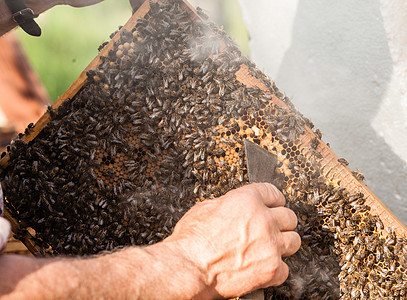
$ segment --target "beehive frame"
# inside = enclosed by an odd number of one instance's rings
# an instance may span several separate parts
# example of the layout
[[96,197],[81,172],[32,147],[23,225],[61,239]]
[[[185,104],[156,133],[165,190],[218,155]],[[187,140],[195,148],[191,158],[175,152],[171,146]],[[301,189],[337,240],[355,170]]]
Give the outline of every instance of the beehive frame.
[[[364,193],[366,200],[366,204],[370,206],[372,214],[380,217],[385,227],[393,227],[396,233],[400,236],[407,236],[407,228],[372,192],[369,188],[355,177],[347,166],[338,162],[338,158],[332,150],[324,143],[320,142],[316,150],[322,155],[323,175],[334,185],[339,185],[346,188],[350,193]],[[142,18],[148,13],[150,8],[149,1],[147,0],[141,6],[123,27],[102,50],[99,54],[85,69],[74,82],[57,100],[51,108],[56,109],[67,99],[71,98],[78,92],[85,83],[87,79],[86,71],[94,69],[100,65],[102,56],[106,56],[120,36],[120,32],[123,30],[131,31],[135,26],[138,19]],[[236,72],[236,76],[239,81],[248,87],[256,87],[267,92],[267,87],[259,80],[249,73],[247,66],[242,65],[239,71]],[[50,121],[50,115],[47,111],[37,122],[32,130],[21,138],[26,142],[32,141]],[[300,144],[304,147],[311,148],[312,140],[317,137],[313,130],[309,127],[305,126],[306,133],[300,137]],[[37,248],[31,234],[27,232],[22,238],[24,243],[32,253],[37,253]],[[189,13],[191,19],[201,18],[190,4],[184,0],[183,5],[184,9]],[[7,168],[9,161],[8,154],[0,160],[0,166],[3,172]],[[285,102],[272,95],[272,101],[284,108],[290,109]],[[13,229],[16,230],[18,226],[18,221],[14,220],[6,210],[6,216],[12,223]],[[267,143],[266,139],[263,143]]]
[[[158,129],[158,135],[156,134],[155,139],[165,138],[164,134],[166,131],[179,132],[176,128],[179,126],[174,124],[182,124],[183,135],[176,135],[174,148],[175,157],[180,157],[176,163],[182,163],[182,167],[176,167],[175,164],[170,167],[172,174],[189,174],[189,175],[180,175],[190,180],[191,170],[193,169],[185,167],[193,163],[196,188],[193,188],[195,195],[200,201],[208,197],[215,197],[225,193],[227,190],[244,184],[247,181],[247,174],[245,174],[244,151],[242,150],[242,139],[247,137],[261,146],[279,155],[279,170],[283,171],[284,176],[279,179],[288,185],[283,190],[287,196],[299,200],[301,203],[303,195],[311,196],[311,203],[331,206],[333,200],[341,198],[344,205],[348,205],[347,216],[350,218],[351,209],[357,212],[360,210],[367,211],[365,205],[360,205],[364,203],[371,210],[367,214],[363,213],[363,220],[368,222],[364,225],[355,230],[369,230],[368,233],[375,229],[368,229],[373,227],[379,229],[375,234],[378,233],[382,242],[394,245],[395,242],[391,229],[386,236],[386,230],[383,230],[385,227],[394,229],[399,237],[405,237],[406,227],[373,194],[347,167],[345,161],[340,159],[329,149],[329,147],[320,140],[320,132],[314,129],[312,123],[297,113],[291,102],[278,91],[278,89],[263,74],[255,68],[256,67],[245,58],[241,57],[236,47],[229,43],[227,39],[224,39],[224,47],[220,43],[221,52],[226,55],[222,56],[222,59],[226,57],[227,62],[229,57],[233,57],[233,65],[225,69],[221,73],[209,72],[208,76],[218,76],[208,82],[205,79],[207,69],[203,61],[194,62],[193,59],[181,56],[187,60],[181,60],[181,64],[188,69],[186,72],[187,75],[181,77],[177,71],[169,76],[175,76],[177,78],[169,81],[172,83],[169,85],[167,81],[168,73],[162,70],[167,70],[167,64],[161,65],[160,61],[158,61],[159,69],[155,69],[154,73],[148,73],[155,78],[152,82],[157,85],[157,97],[161,98],[161,100],[153,96],[155,102],[149,100],[151,95],[154,95],[154,92],[150,92],[147,87],[140,90],[140,87],[146,87],[137,83],[131,82],[129,86],[137,90],[138,96],[134,95],[131,99],[138,99],[137,101],[127,99],[131,92],[122,94],[120,88],[122,81],[114,82],[110,85],[112,82],[110,78],[120,78],[121,71],[128,72],[126,69],[115,68],[115,70],[109,69],[117,64],[122,66],[123,61],[128,65],[129,59],[134,54],[134,50],[138,40],[134,40],[134,38],[140,38],[138,30],[142,31],[145,25],[137,27],[136,24],[156,24],[144,18],[145,16],[148,18],[158,13],[158,14],[167,10],[162,10],[157,5],[147,1],[140,8],[119,33],[113,39],[85,70],[68,90],[58,99],[53,108],[38,121],[34,128],[29,128],[26,135],[21,138],[25,142],[33,141],[30,146],[20,140],[16,140],[11,149],[17,149],[17,141],[20,148],[26,150],[18,153],[25,153],[21,160],[15,158],[18,157],[11,152],[13,162],[9,168],[14,175],[6,176],[5,184],[12,189],[9,190],[13,191],[9,197],[18,203],[24,194],[18,193],[19,184],[16,185],[13,182],[19,182],[20,174],[23,174],[23,182],[28,180],[30,183],[32,178],[43,178],[48,185],[49,177],[54,175],[50,168],[46,167],[39,172],[37,167],[34,167],[34,161],[31,167],[31,164],[25,163],[24,155],[27,154],[29,158],[35,146],[36,149],[42,149],[41,145],[48,149],[48,145],[57,145],[53,146],[57,153],[66,153],[57,149],[62,149],[59,146],[64,147],[68,145],[69,148],[76,147],[77,143],[85,145],[86,148],[83,148],[88,153],[86,157],[95,157],[99,164],[94,164],[94,159],[90,158],[89,176],[95,179],[103,177],[103,181],[106,179],[105,184],[108,183],[110,187],[116,189],[117,176],[121,180],[128,175],[124,174],[123,162],[119,163],[117,161],[121,161],[121,157],[130,155],[130,158],[127,158],[127,163],[129,160],[137,160],[137,156],[140,157],[140,153],[137,152],[142,145],[140,143],[143,135],[146,136],[145,132],[152,130],[154,132]],[[59,135],[45,141],[44,137],[52,136],[53,133],[59,132],[60,126],[59,111],[69,111],[69,116],[75,117],[75,124],[78,122],[75,114],[78,109],[78,114],[81,107],[98,107],[98,109],[104,109],[105,104],[114,105],[109,108],[112,109],[101,114],[95,111],[93,113],[102,116],[103,121],[108,114],[110,118],[117,119],[117,111],[122,114],[124,111],[132,111],[132,116],[145,111],[148,124],[154,124],[152,128],[150,125],[144,129],[145,131],[140,130],[142,127],[139,126],[133,130],[131,124],[119,122],[115,125],[124,128],[123,125],[130,130],[130,136],[125,136],[127,148],[119,149],[125,152],[116,153],[116,146],[109,146],[109,153],[115,153],[110,155],[118,157],[111,163],[112,158],[106,158],[110,156],[106,153],[106,146],[101,146],[105,137],[106,126],[101,135],[91,134],[93,137],[90,140],[95,141],[98,146],[89,148],[87,140],[88,134],[85,139],[78,140],[75,134],[83,136],[82,125],[79,126],[79,131],[71,126],[72,120],[70,117],[65,118],[66,129],[74,132],[70,134],[67,131],[61,135],[65,137],[64,140],[69,136],[69,144],[59,143]],[[342,228],[346,229],[340,222],[331,216],[337,215],[341,217],[339,213],[335,213],[340,209],[341,204],[334,203],[334,208],[332,210],[318,206],[318,211],[315,210],[315,207],[310,209],[313,211],[307,211],[307,207],[297,206],[301,219],[298,228],[301,233],[301,228],[315,226],[317,231],[320,231],[321,235],[325,237],[316,243],[327,243],[333,242],[326,232],[332,229],[336,234],[342,235]],[[55,196],[50,196],[55,193],[52,189],[49,194],[42,192],[42,196],[35,194],[33,198],[26,198],[26,199],[33,199],[35,202],[25,201],[32,210],[30,220],[25,216],[26,224],[31,222],[34,228],[39,228],[42,237],[47,237],[51,231],[45,230],[45,226],[34,227],[40,224],[39,218],[43,220],[52,217],[47,213],[51,212],[54,219],[55,216],[54,212],[48,208],[51,205],[40,197],[48,197],[48,194],[51,200]],[[179,12],[181,11],[182,19],[187,22],[182,22],[184,24],[189,24],[189,28],[195,27],[198,24],[204,24],[206,22],[184,1],[173,1],[174,6],[166,6],[167,9],[170,8],[171,11],[174,8]],[[185,103],[183,108],[188,110],[189,114],[191,115],[198,103],[200,107],[207,104],[208,110],[199,110],[202,113],[192,117],[197,123],[186,123],[170,121],[175,117],[174,120],[180,120],[178,110],[171,110],[168,106],[163,106],[162,96],[169,106],[176,103]],[[36,242],[38,242],[35,231],[17,231],[24,234],[25,236],[19,237],[24,240],[28,248],[33,252],[37,252]],[[54,247],[62,251],[70,248],[61,248],[60,244],[70,246],[70,235],[61,235],[61,232],[54,232],[52,238]],[[173,117],[165,118],[164,115],[157,119],[161,120],[160,123],[149,123],[148,118],[157,111],[152,108],[161,110],[161,113],[171,116],[171,112],[174,113]],[[61,203],[63,203],[63,207],[66,203],[76,203],[74,197],[82,197],[82,193],[89,190],[79,190],[79,193],[71,193],[76,196],[62,196],[62,202],[59,203],[59,208]],[[132,178],[154,175],[150,171],[142,171],[139,169],[139,173],[133,173],[134,167],[130,167],[127,172],[132,172]],[[55,165],[64,168],[61,164],[66,158],[62,158],[62,160],[53,159],[53,164],[50,164],[49,160],[38,157],[38,154],[35,154],[36,158],[45,161],[45,164],[51,166]],[[155,153],[160,153],[160,151],[151,148],[153,144],[150,143],[148,146],[153,152],[146,155],[149,150],[143,151],[142,156],[149,160],[149,157]],[[322,181],[325,188],[322,190],[324,194],[322,202],[314,199],[315,193],[321,193],[320,184]],[[215,60],[210,56],[207,58],[209,61],[208,64],[213,64],[212,67],[222,69],[224,61],[220,61],[219,64],[215,64]],[[356,258],[365,261],[367,258],[360,253],[365,253],[363,246],[357,245],[358,254]],[[306,248],[310,248],[304,235],[303,246],[299,252],[309,256]],[[91,208],[96,221],[100,218],[103,220],[104,217],[98,217],[106,212],[98,209],[96,212]],[[68,186],[69,189],[75,186],[72,177],[68,177],[71,185],[61,186],[62,195]],[[94,248],[92,243],[91,249],[100,249],[99,246],[104,247],[98,241],[103,240],[98,238],[98,236],[88,233],[94,238],[98,247]],[[106,102],[100,102],[99,99],[92,96],[92,91],[95,91],[95,88],[100,88],[100,99]],[[348,219],[349,224],[359,224],[358,221],[362,216],[356,215],[354,219]],[[206,119],[205,123],[198,123],[208,116],[209,106],[212,113],[217,117]],[[0,164],[2,167],[7,168],[9,156],[4,157]],[[19,213],[12,201],[8,201],[12,210],[17,216]],[[104,174],[105,165],[108,166],[110,164],[110,175],[106,178]],[[75,158],[79,150],[71,152],[71,159],[77,163],[79,162]],[[129,139],[134,142],[134,139],[140,141],[134,147],[127,143]],[[161,173],[161,162],[163,161],[159,159],[154,163]],[[185,97],[185,94],[176,94],[177,84],[182,93],[186,90],[188,97]],[[225,37],[222,34],[216,27],[209,27],[221,35],[221,40]],[[8,216],[13,222],[13,225],[17,228],[18,222],[13,219],[9,213]],[[379,216],[383,224],[379,226],[374,217]],[[165,180],[161,181],[152,178],[147,180],[156,181],[158,185],[164,183]],[[53,149],[52,152],[47,152],[50,157],[58,157],[59,154],[54,154]],[[120,72],[108,78],[104,76],[112,72]],[[300,264],[294,260],[291,265],[295,271],[295,267]],[[32,191],[26,188],[20,190],[31,195]],[[199,87],[196,88],[195,74],[201,74],[202,77],[196,76]],[[133,232],[136,230],[126,222],[129,231]],[[116,92],[110,94],[108,91],[116,90],[112,87],[117,86],[118,95]],[[219,182],[218,172],[223,172],[223,178]],[[308,189],[304,184],[313,189],[310,195],[305,189]],[[312,254],[310,262],[315,255],[325,255],[321,252]],[[227,85],[227,99],[223,91],[226,84]],[[98,189],[95,185],[96,182],[92,182],[94,190],[98,193]],[[37,211],[35,205],[39,207],[45,206],[43,210]],[[345,266],[347,272],[353,272],[349,266]],[[215,86],[216,91],[212,94],[212,82]],[[49,190],[49,186],[42,186],[42,183],[39,183],[46,191]],[[353,248],[346,240],[344,246]],[[366,243],[368,243],[368,238],[373,238],[373,236],[364,236],[363,239],[366,237]],[[89,202],[83,202],[85,206],[92,207]],[[170,23],[172,22],[166,13],[165,18]],[[110,111],[116,111],[116,117],[110,114]],[[100,201],[91,202],[99,207]],[[102,139],[100,143],[96,141],[98,135]],[[121,210],[116,210],[116,214],[121,215]],[[159,45],[157,49],[161,53],[162,47]],[[88,120],[88,113],[82,112]],[[58,109],[57,118],[55,119],[55,111]],[[205,142],[200,142],[202,139],[197,137],[204,137]],[[162,19],[154,19],[161,24]],[[84,177],[78,174],[78,169],[76,168],[76,173],[79,177]],[[84,224],[94,224],[84,220]],[[167,25],[161,28],[166,32]],[[167,98],[166,95],[179,95]],[[102,148],[104,154],[101,156],[100,147]],[[125,41],[134,41],[126,45]],[[110,236],[115,242],[116,236]],[[79,100],[67,101],[67,99],[78,99]],[[206,182],[211,182],[206,189]],[[290,200],[289,205],[296,205]],[[86,231],[81,232],[86,236],[88,235]],[[205,152],[212,153],[206,157]],[[46,172],[51,172],[49,176],[45,175]],[[179,25],[174,25],[178,31]],[[185,48],[189,54],[188,45]],[[135,110],[130,107],[140,107]],[[28,170],[22,173],[18,170]],[[144,186],[144,189],[149,189],[149,186]],[[357,242],[356,238],[353,244],[355,246]],[[136,104],[143,103],[145,96],[146,100],[144,104]],[[87,250],[79,253],[88,253]],[[324,189],[329,185],[328,191]],[[93,156],[88,154],[93,151]],[[301,209],[306,209],[301,214]],[[159,36],[163,36],[159,30]],[[354,194],[357,197],[351,199]],[[176,201],[177,197],[170,201]],[[314,225],[308,225],[307,221]],[[397,243],[403,243],[403,239]],[[49,251],[45,247],[42,250]],[[179,147],[177,145],[188,145]],[[15,174],[17,180],[13,179]],[[119,40],[121,43],[114,43]],[[125,52],[130,49],[132,52]],[[193,76],[186,79],[186,76]],[[168,107],[163,110],[161,107]],[[224,125],[225,118],[228,118]],[[29,174],[36,174],[34,177]],[[383,235],[386,241],[382,240]],[[81,242],[88,242],[81,239]],[[219,50],[215,50],[217,55]],[[94,201],[93,197],[89,201]],[[54,248],[50,248],[52,253]],[[170,58],[168,64],[171,64]],[[162,150],[168,154],[168,151]],[[62,157],[68,157],[63,154]],[[147,172],[150,175],[143,174]],[[315,184],[318,186],[315,190]],[[347,194],[342,193],[345,190]],[[36,139],[37,134],[40,136]],[[144,223],[140,222],[135,225]],[[343,242],[341,237],[338,238]],[[185,61],[189,62],[185,65]],[[90,123],[87,125],[89,129]],[[117,202],[113,202],[114,206]],[[55,239],[55,235],[59,237]],[[395,264],[394,260],[391,264]],[[174,61],[179,61],[174,58]],[[144,63],[149,60],[144,60]],[[200,145],[205,145],[203,148]],[[97,172],[92,175],[92,172]],[[364,200],[360,203],[359,200]],[[139,122],[133,124],[140,124]],[[42,144],[44,140],[46,143]],[[352,227],[357,225],[350,225]],[[367,228],[363,226],[370,226]],[[404,262],[402,265],[406,266]],[[203,184],[205,187],[202,189]],[[173,43],[175,39],[171,41]],[[110,136],[110,130],[108,130]],[[96,167],[102,165],[102,167]],[[357,196],[363,194],[363,196]],[[34,211],[38,213],[32,213]]]

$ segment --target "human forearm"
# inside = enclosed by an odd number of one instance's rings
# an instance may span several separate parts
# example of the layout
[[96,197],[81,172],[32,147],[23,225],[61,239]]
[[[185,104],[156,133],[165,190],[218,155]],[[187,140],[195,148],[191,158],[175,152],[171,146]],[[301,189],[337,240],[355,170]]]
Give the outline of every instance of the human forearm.
[[[192,262],[187,259],[179,249],[177,243],[164,241],[155,245],[137,248],[135,247],[126,249],[115,253],[98,258],[93,262],[89,260],[89,268],[97,262],[107,274],[104,273],[92,282],[93,286],[91,290],[97,291],[100,296],[100,288],[103,284],[107,286],[106,295],[110,296],[105,298],[126,298],[130,297],[133,299],[209,299],[213,297],[208,286],[207,286],[203,272]],[[82,275],[83,281],[90,277],[82,274]],[[103,282],[106,277],[107,275],[107,282]],[[83,266],[78,265],[80,269]]]
[[[25,0],[24,2],[27,7],[32,9],[34,13],[38,15],[51,8],[57,5],[69,5],[75,7],[81,7],[95,4],[100,2],[104,0]],[[4,34],[12,29],[17,26],[17,23],[12,19],[12,15],[4,0],[0,0],[0,36]]]
[[164,242],[148,247],[135,247],[122,250],[112,254],[82,259],[67,258],[51,259],[36,259],[27,257],[8,255],[0,257],[0,265],[3,270],[11,270],[7,272],[0,272],[0,298],[13,299],[24,298],[37,299],[123,299],[127,298],[138,299],[207,299],[214,295],[207,294],[209,290],[204,282],[202,272],[179,252],[175,243]]
[[39,259],[18,255],[0,255],[0,283],[0,299],[42,299],[59,298],[63,295],[69,296],[78,284],[76,270],[70,265],[71,259]]
[[[4,0],[0,0],[0,36],[4,34],[12,29],[17,26],[17,23],[12,19],[12,15]],[[26,0],[25,2],[26,6],[34,11],[34,14],[40,14],[58,4],[58,0]]]

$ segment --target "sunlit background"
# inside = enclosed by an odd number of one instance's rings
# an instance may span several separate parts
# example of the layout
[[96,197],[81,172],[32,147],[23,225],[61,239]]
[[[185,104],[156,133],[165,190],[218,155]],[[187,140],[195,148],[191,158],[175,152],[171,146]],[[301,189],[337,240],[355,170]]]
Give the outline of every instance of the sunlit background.
[[[17,29],[18,36],[32,65],[39,75],[49,94],[52,103],[66,90],[98,53],[98,48],[101,43],[110,40],[109,35],[118,29],[120,25],[124,25],[131,16],[131,8],[128,0],[106,0],[101,3],[93,6],[82,8],[75,8],[68,6],[57,6],[42,14],[37,20],[42,29],[42,36],[38,38],[29,36],[20,29]],[[199,6],[209,15],[210,19],[223,27],[240,46],[243,53],[248,55],[248,35],[241,14],[239,5],[237,0],[195,0],[190,2],[194,7]]]

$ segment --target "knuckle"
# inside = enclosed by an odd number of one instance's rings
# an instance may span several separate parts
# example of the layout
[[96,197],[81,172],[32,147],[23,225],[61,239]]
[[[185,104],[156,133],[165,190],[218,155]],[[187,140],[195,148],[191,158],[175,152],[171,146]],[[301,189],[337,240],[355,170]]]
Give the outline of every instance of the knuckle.
[[279,267],[278,269],[280,262],[279,264],[279,259],[274,259],[269,265],[266,273],[269,280],[274,280],[276,277],[278,273]]
[[285,197],[278,188],[273,185],[272,191],[274,199],[278,199],[281,198],[282,203],[283,207],[286,203],[286,201]]
[[247,193],[247,192],[242,195],[243,197],[242,201],[246,203],[246,205],[250,205],[251,206],[257,203],[257,197],[252,193]]
[[269,268],[266,273],[266,274],[268,281],[274,281],[272,280],[276,277],[277,269],[273,268]]
[[275,282],[276,287],[277,286],[281,285],[286,281],[288,277],[288,273],[284,274],[284,275],[279,277]]
[[248,204],[256,202],[257,200],[256,194],[249,188],[242,188],[240,189],[239,189],[228,192],[229,195],[235,197],[239,198],[239,201],[244,202]]
[[294,216],[296,220],[297,219],[297,215],[295,213],[292,209],[288,207],[284,207],[284,208],[288,214],[290,214],[294,219]]

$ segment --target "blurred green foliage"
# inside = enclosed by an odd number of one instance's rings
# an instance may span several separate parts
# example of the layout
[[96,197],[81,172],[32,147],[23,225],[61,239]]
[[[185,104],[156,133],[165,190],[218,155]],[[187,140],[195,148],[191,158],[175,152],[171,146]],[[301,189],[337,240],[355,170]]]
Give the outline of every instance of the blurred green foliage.
[[29,36],[20,29],[17,30],[21,42],[34,68],[38,73],[44,84],[53,102],[67,89],[98,53],[98,48],[101,43],[105,41],[109,41],[109,35],[113,32],[117,30],[119,25],[124,25],[131,15],[131,6],[127,0],[106,0],[98,5],[82,8],[75,8],[68,6],[57,6],[46,12],[38,18],[38,22],[42,29],[42,36],[38,38]]
[[[110,40],[109,35],[127,22],[131,15],[131,8],[128,0],[106,0],[96,5],[82,8],[75,8],[68,6],[57,6],[42,14],[37,20],[42,29],[42,36],[38,38],[27,35],[21,29],[17,29],[17,33],[30,61],[42,80],[53,102],[68,88],[84,69],[95,57],[98,53],[98,48],[101,43]],[[225,29],[238,44],[242,50],[243,54],[248,54],[248,37],[237,0],[221,0],[222,22]]]
[[243,55],[250,55],[249,44],[249,37],[247,29],[245,24],[242,18],[241,9],[237,0],[222,0],[221,3],[224,28],[225,30],[238,45]]

